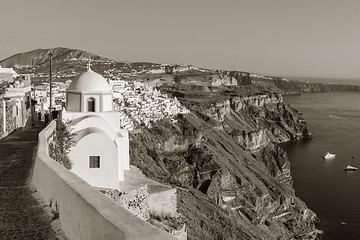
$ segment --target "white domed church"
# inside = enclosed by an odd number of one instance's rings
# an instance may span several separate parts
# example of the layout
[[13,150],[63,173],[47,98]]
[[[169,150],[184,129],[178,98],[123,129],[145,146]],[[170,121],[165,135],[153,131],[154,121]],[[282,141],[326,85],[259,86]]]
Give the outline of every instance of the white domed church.
[[79,78],[72,82],[67,90],[67,103],[66,110],[63,110],[62,119],[69,120],[75,134],[75,139],[76,143],[69,154],[69,157],[73,164],[71,170],[86,181],[92,186],[117,189],[119,188],[119,181],[124,181],[124,171],[129,169],[129,144],[128,131],[120,128],[120,113],[113,110],[112,90],[107,81],[99,74],[94,72],[88,66],[88,70],[80,75]]
[[77,112],[103,112],[112,111],[112,91],[110,86],[104,78],[100,74],[96,73],[89,68],[87,72],[82,73],[77,80],[73,81],[70,85],[67,91],[67,110]]

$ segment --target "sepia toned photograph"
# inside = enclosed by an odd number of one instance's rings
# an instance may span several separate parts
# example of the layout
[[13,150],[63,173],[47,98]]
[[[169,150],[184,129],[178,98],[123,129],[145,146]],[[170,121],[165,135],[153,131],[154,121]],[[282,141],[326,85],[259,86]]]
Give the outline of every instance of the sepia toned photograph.
[[360,240],[360,127],[360,0],[271,0],[194,0],[102,0],[1,0],[0,29],[0,239],[9,240],[299,240]]

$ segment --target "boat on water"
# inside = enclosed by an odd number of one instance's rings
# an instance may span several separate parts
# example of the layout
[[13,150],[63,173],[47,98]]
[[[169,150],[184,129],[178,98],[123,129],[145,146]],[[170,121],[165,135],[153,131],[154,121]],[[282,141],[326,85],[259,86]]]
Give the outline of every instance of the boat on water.
[[354,171],[358,169],[359,168],[349,165],[343,169],[346,171]]
[[335,158],[336,154],[332,154],[328,152],[324,155],[325,160],[326,159],[330,159]]

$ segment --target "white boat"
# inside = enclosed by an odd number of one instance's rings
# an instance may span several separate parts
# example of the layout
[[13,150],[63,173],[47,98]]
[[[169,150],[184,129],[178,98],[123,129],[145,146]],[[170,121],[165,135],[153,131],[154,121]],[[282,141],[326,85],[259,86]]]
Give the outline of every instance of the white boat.
[[335,158],[336,154],[332,154],[328,152],[324,155],[325,160],[326,159],[330,159]]
[[358,169],[359,168],[349,165],[343,169],[346,171],[354,171]]

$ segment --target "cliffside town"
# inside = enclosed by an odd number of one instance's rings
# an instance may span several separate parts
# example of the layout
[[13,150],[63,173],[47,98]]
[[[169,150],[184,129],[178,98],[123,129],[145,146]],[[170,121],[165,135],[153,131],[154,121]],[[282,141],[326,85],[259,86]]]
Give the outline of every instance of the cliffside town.
[[115,108],[123,114],[120,123],[121,127],[131,130],[135,129],[135,124],[143,124],[148,127],[151,127],[151,122],[155,122],[165,117],[169,118],[173,121],[175,121],[174,116],[180,113],[185,114],[191,112],[183,106],[176,98],[169,98],[167,94],[163,94],[155,88],[137,81],[130,82],[121,80],[119,81],[110,81],[110,83],[113,87],[114,91],[114,97],[116,100]]
[[[60,110],[66,101],[65,91],[71,82],[86,67],[91,57],[91,68],[105,77],[112,87],[114,108],[121,112],[120,127],[130,130],[130,164],[134,165],[148,177],[177,189],[178,210],[184,218],[188,239],[317,239],[320,234],[316,227],[319,221],[315,213],[308,209],[305,203],[297,198],[293,189],[289,162],[285,153],[278,145],[283,142],[305,140],[311,139],[311,134],[301,113],[291,107],[284,102],[281,94],[300,94],[305,91],[333,91],[337,90],[360,91],[360,86],[307,83],[237,71],[219,71],[203,69],[187,65],[117,62],[88,54],[60,49],[58,56],[54,50],[53,99],[53,106]],[[50,101],[49,92],[47,55],[45,49],[34,61],[26,59],[13,66],[15,71],[32,76],[32,90],[31,95],[37,102],[36,111],[43,113],[48,110]],[[16,63],[17,56],[0,62],[0,64]],[[151,219],[161,225],[155,218]],[[24,54],[31,58],[32,54]],[[151,213],[147,212],[147,220]]]

